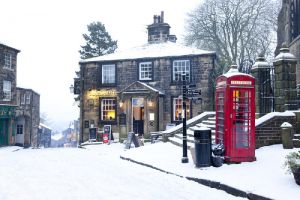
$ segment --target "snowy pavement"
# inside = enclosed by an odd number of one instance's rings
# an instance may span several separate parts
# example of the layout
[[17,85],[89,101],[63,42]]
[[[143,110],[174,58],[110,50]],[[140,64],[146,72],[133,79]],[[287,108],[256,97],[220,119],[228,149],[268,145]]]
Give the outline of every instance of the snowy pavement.
[[[123,144],[113,144],[109,145],[100,145],[86,146],[85,149],[81,148],[59,148],[37,149],[25,149],[18,147],[4,147],[0,148],[0,200],[63,200],[121,200],[139,200],[174,199],[178,200],[215,199],[241,199],[228,194],[222,191],[203,186],[199,184],[180,177],[164,173],[130,162],[120,159],[120,154],[124,153],[129,156],[129,152],[138,159],[144,159],[150,161],[159,150],[162,155],[169,154],[170,158],[174,157],[173,153],[181,150],[166,144],[162,144],[148,145],[143,148],[131,149],[125,152]],[[168,160],[157,160],[153,164],[161,162],[166,167],[181,171],[180,168],[185,167],[189,170],[194,168],[177,162],[172,167]],[[180,156],[178,153],[176,161],[180,161]],[[141,157],[137,156],[138,152],[140,152]],[[162,158],[156,155],[157,158]]]
[[268,198],[282,200],[300,200],[300,186],[297,185],[294,180],[293,175],[286,173],[286,170],[283,166],[285,155],[292,151],[296,151],[300,149],[283,149],[281,145],[274,145],[257,149],[256,154],[257,161],[248,163],[225,165],[219,168],[210,167],[206,168],[195,168],[192,159],[190,152],[188,153],[190,163],[185,164],[181,164],[182,148],[168,143],[158,143],[151,145],[147,145],[141,148],[130,149],[129,151],[123,152],[121,156],[137,162],[145,164],[161,170],[185,177],[192,177],[200,179],[204,179],[222,183],[227,185],[249,193],[253,193]]

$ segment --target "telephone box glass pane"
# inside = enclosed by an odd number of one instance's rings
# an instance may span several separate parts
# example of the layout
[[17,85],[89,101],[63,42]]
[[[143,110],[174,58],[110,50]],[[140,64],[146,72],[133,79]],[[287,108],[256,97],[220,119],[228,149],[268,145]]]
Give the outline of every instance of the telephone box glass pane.
[[216,137],[217,135],[216,142],[217,143],[223,143],[224,131],[224,92],[218,92],[217,95],[217,126],[217,132]]
[[251,94],[250,91],[244,90],[233,90],[233,122],[234,126],[233,131],[235,134],[235,144],[236,148],[247,148],[249,147],[249,143],[250,123],[250,103],[249,99]]

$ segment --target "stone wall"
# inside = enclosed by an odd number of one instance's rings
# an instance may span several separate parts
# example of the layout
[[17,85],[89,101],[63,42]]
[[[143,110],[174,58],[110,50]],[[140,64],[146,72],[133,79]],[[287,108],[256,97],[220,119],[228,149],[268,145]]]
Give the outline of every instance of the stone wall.
[[294,41],[290,44],[289,49],[290,49],[290,53],[291,53],[296,57],[297,61],[296,69],[297,85],[299,85],[300,83],[300,36],[297,37],[297,38],[293,40]]
[[281,130],[280,125],[281,127],[282,123],[287,122],[291,124],[294,128],[294,132],[295,132],[296,122],[296,115],[290,112],[286,114],[281,113],[277,113],[277,115],[273,113],[269,113],[268,115],[272,116],[268,118],[268,116],[267,115],[263,116],[268,119],[263,122],[256,126],[256,148],[261,148],[259,147],[282,143],[281,134]]
[[[165,128],[168,123],[172,122],[172,98],[177,97],[181,94],[181,85],[177,83],[172,82],[172,66],[173,60],[186,59],[190,60],[191,68],[191,77],[196,86],[197,89],[201,89],[202,92],[203,104],[197,104],[193,103],[192,107],[192,117],[193,117],[204,111],[214,110],[214,93],[213,80],[209,80],[214,73],[215,61],[215,54],[210,55],[179,56],[181,57],[169,57],[141,59],[125,60],[117,60],[113,62],[99,62],[85,63],[80,66],[83,71],[83,90],[82,92],[83,96],[81,108],[83,113],[82,116],[83,123],[86,120],[94,120],[97,127],[99,119],[99,98],[95,98],[93,106],[89,106],[87,95],[88,91],[95,89],[97,90],[109,88],[110,89],[114,89],[118,92],[122,91],[131,84],[139,80],[139,62],[153,62],[153,80],[149,81],[142,81],[145,83],[163,93],[163,119],[160,118],[160,123],[159,127]],[[100,82],[101,72],[101,64],[116,64],[116,84],[108,87],[103,86]],[[84,129],[84,135],[88,135],[88,129]],[[113,127],[113,131],[118,130]],[[87,137],[82,140],[86,141]]]
[[[24,147],[30,147],[28,146],[37,147],[38,145],[38,129],[40,121],[40,95],[32,90],[31,89],[17,88],[17,103],[18,107],[16,109],[16,122],[15,120],[16,125],[15,126],[19,125],[23,125],[24,143],[23,142]],[[26,98],[28,96],[30,97],[29,102]],[[24,97],[25,99],[23,100]],[[21,145],[23,144],[18,144]]]
[[[0,98],[0,104],[5,104],[16,105],[16,83],[17,63],[17,55],[19,52],[19,50],[14,49],[1,44],[0,45],[0,91],[3,91],[3,80],[10,81],[11,81],[11,93],[12,97],[11,101],[7,102],[8,101],[2,101],[2,98]],[[8,69],[4,68],[4,63],[5,54],[7,53],[11,54],[12,58],[12,64],[11,69]]]

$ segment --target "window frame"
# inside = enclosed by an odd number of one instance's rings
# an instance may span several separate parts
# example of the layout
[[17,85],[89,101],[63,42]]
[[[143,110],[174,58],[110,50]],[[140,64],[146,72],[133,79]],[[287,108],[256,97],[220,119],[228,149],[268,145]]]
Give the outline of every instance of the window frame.
[[25,100],[26,104],[29,105],[31,102],[31,94],[29,93],[25,93],[26,97],[26,100],[25,98],[26,102]]
[[[102,124],[116,124],[117,122],[117,98],[115,97],[100,97],[99,100],[99,123]],[[114,104],[115,103],[113,106],[115,107],[111,110],[114,110],[115,114],[115,118],[112,120],[103,120],[103,100],[114,100]]]
[[[106,64],[101,64],[101,85],[109,85],[107,86],[114,85],[112,86],[116,85],[116,78],[117,80],[116,71],[116,64],[108,63]],[[104,68],[109,66],[114,69],[114,81],[110,83],[111,82],[106,83],[105,81],[104,83],[104,76],[107,76],[106,73],[103,72]]]
[[[154,75],[154,65],[152,61],[142,61],[144,62],[139,62],[138,65],[138,76],[140,81],[152,81],[154,78],[153,79]],[[142,78],[141,75],[142,71],[141,69],[142,65],[141,67],[142,64],[152,64],[150,65],[152,66],[147,68],[151,70],[150,73],[151,71],[151,78],[147,77],[148,78]],[[148,72],[149,74],[149,71]]]
[[[3,101],[11,101],[12,99],[12,83],[11,81],[3,80],[3,92],[4,96],[2,100]],[[9,89],[5,88],[9,85]]]
[[[23,124],[17,124],[16,133],[18,135],[22,135],[23,134],[24,126]],[[20,132],[21,132],[21,133],[20,134]]]
[[[183,67],[181,66],[175,66],[175,63],[184,62],[185,64],[184,68],[185,68],[184,74],[188,74],[188,80],[185,82],[190,83],[191,81],[191,75],[192,71],[191,66],[191,60],[187,58],[182,58],[180,59],[173,59],[172,62],[172,81],[170,81],[174,84],[180,84],[181,82],[181,80],[176,80],[175,77],[176,79],[176,74],[183,74],[183,70],[177,70],[182,72],[179,72],[175,73],[175,67]],[[186,70],[187,66],[186,65],[187,61],[189,63],[188,70]]]
[[[175,119],[176,113],[175,114],[176,110],[175,105],[174,103],[176,99],[181,99],[182,101],[182,98],[177,97],[173,96],[172,98],[171,96],[171,109],[172,113],[171,115],[172,119],[171,117],[171,122],[178,124],[183,122],[181,121],[183,120],[177,120]],[[192,101],[188,99],[188,103],[186,105],[187,108],[189,108],[189,114],[187,114],[186,118],[187,120],[191,119],[192,113]],[[183,106],[183,100],[181,104],[181,110]]]
[[20,105],[25,105],[26,103],[26,93],[21,94],[23,93],[21,93],[20,98]]
[[12,54],[10,53],[4,53],[4,68],[7,69],[12,69]]

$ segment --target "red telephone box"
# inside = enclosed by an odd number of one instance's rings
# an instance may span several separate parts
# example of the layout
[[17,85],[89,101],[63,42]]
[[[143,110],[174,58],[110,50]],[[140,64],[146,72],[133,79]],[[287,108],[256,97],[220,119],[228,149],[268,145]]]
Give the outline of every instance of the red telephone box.
[[230,162],[244,162],[256,160],[255,155],[255,78],[249,74],[239,73],[235,66],[226,73],[217,78],[216,87],[216,144],[224,144],[225,154],[225,161]]

